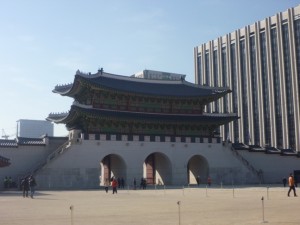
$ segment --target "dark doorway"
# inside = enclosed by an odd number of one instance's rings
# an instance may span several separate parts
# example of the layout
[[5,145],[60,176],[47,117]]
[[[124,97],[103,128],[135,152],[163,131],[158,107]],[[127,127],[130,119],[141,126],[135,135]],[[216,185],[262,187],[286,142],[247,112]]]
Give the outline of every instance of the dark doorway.
[[206,183],[207,178],[209,173],[209,168],[207,160],[202,156],[200,155],[195,155],[189,159],[187,166],[187,178],[188,184],[197,184]]

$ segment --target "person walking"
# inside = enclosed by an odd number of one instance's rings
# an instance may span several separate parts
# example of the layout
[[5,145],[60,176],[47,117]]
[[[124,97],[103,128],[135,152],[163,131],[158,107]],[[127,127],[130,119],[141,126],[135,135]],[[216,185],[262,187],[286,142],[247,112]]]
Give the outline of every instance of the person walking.
[[123,177],[121,179],[121,188],[124,189],[125,187],[125,181]]
[[35,192],[35,186],[37,185],[36,182],[35,178],[31,175],[29,178],[29,182],[30,192],[30,196],[32,199]]
[[112,194],[116,194],[115,193],[117,194],[117,190],[118,184],[117,179],[114,178],[112,182],[112,186],[113,192]]
[[109,184],[109,180],[110,179],[106,178],[104,184],[106,193],[108,193]]
[[23,177],[25,178],[22,178],[21,182],[21,186],[23,193],[23,197],[25,197],[23,198],[28,197],[29,186],[29,182],[28,177]]
[[288,180],[284,177],[282,180],[283,186],[284,187],[286,187],[287,181]]
[[212,181],[212,180],[210,176],[209,176],[207,180],[207,183],[210,188]]
[[4,188],[8,188],[8,178],[7,175],[4,179],[3,184],[4,182]]
[[288,197],[290,197],[290,193],[292,189],[293,190],[295,198],[296,197],[297,197],[296,191],[295,188],[295,180],[293,174],[291,173],[288,179],[289,186]]
[[136,189],[137,183],[136,182],[136,178],[134,178],[133,183],[133,187],[135,191]]

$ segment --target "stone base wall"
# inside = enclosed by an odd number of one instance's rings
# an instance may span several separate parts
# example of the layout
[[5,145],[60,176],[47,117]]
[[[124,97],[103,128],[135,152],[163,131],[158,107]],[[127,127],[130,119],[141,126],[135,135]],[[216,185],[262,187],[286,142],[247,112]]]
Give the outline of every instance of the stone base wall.
[[187,167],[190,159],[195,156],[204,160],[198,163],[207,162],[207,174],[202,175],[201,182],[206,183],[207,176],[211,177],[214,184],[240,184],[259,183],[258,178],[247,169],[238,159],[234,157],[229,147],[220,143],[196,143],[176,142],[124,141],[116,141],[82,140],[73,145],[63,154],[40,171],[37,176],[39,183],[39,187],[43,189],[74,189],[99,188],[103,183],[101,162],[107,155],[114,155],[122,162],[123,167],[119,168],[124,176],[126,188],[133,185],[133,180],[136,179],[138,185],[142,177],[144,177],[144,163],[146,158],[153,153],[158,154],[162,165],[165,163],[169,164],[170,170],[162,172],[161,176],[168,176],[164,185],[188,185]]

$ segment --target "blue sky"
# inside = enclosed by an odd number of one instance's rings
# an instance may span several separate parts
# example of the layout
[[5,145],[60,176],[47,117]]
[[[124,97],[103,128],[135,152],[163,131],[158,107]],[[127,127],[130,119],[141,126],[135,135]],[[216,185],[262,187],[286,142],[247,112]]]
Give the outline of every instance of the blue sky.
[[[0,0],[0,89],[1,97],[0,130],[4,129],[6,134],[13,136],[16,132],[16,121],[20,119],[34,119],[43,120],[52,112],[68,112],[72,103],[72,99],[52,93],[53,88],[58,84],[72,83],[76,70],[95,73],[99,67],[103,67],[105,71],[128,76],[144,69],[148,69],[187,74],[187,81],[194,82],[194,69],[193,48],[228,33],[300,4],[299,0],[193,0],[186,1],[172,0],[118,0],[112,1],[92,0]],[[55,125],[55,135],[66,135],[67,132],[63,125]]]

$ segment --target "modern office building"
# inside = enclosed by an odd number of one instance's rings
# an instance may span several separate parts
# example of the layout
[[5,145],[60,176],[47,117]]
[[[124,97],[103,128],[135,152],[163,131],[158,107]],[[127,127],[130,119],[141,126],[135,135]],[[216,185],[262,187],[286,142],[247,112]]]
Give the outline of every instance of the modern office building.
[[54,134],[54,127],[53,123],[50,122],[45,120],[33,120],[25,119],[21,119],[17,121],[17,137],[36,138],[38,138],[44,135],[51,136],[51,138]]
[[206,106],[205,112],[230,112],[237,113],[240,119],[221,127],[220,132],[224,139],[228,139],[233,142],[238,142],[250,145],[268,146],[283,149],[292,149],[300,152],[300,127],[299,123],[300,113],[300,5],[259,21],[194,48],[195,74],[195,80],[197,84],[215,87],[229,87],[233,93]]

